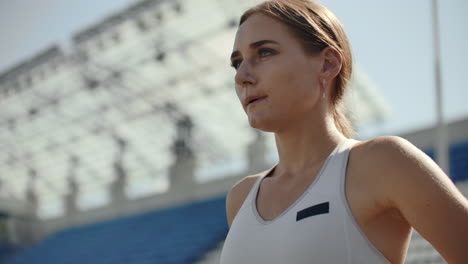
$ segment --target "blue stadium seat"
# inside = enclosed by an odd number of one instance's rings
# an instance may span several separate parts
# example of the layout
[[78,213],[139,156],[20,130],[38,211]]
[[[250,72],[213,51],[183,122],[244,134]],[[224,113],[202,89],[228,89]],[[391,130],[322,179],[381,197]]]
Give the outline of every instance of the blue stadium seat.
[[21,249],[13,245],[0,241],[0,263],[8,263],[7,260],[18,251]]
[[[449,160],[450,167],[450,171],[449,175],[453,182],[458,183],[456,182],[467,181],[468,179],[468,142],[461,142],[453,144],[449,147],[449,151],[450,161]],[[435,152],[433,149],[430,149],[423,151],[435,161]]]
[[225,196],[138,215],[121,218],[81,227],[73,228],[59,232],[24,250],[12,258],[11,263],[15,264],[32,263],[57,263],[66,264],[97,263],[101,264],[108,263],[166,263],[171,264],[192,263],[204,256],[208,251],[216,247],[226,236],[228,229],[225,212]]

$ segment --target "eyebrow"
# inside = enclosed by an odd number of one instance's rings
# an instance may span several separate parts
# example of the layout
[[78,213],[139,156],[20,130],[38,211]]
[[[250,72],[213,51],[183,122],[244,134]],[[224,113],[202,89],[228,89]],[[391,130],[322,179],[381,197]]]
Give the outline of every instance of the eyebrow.
[[[274,44],[279,44],[278,42],[271,40],[259,40],[261,41],[257,41],[250,44],[249,47],[252,49],[256,48],[265,44],[271,43]],[[231,60],[235,57],[239,56],[240,52],[237,50],[235,51],[233,51],[230,57]]]

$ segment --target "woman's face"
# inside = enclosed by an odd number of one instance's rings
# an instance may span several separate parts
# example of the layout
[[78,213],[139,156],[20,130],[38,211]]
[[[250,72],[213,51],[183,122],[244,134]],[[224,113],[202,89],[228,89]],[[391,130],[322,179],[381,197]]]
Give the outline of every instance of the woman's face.
[[232,65],[236,70],[235,81],[236,93],[248,117],[249,122],[252,127],[266,131],[277,132],[296,122],[310,118],[320,112],[320,99],[322,95],[319,84],[320,71],[323,66],[319,54],[314,55],[306,53],[300,41],[292,34],[287,26],[280,22],[263,14],[258,13],[250,16],[238,29],[231,58]]

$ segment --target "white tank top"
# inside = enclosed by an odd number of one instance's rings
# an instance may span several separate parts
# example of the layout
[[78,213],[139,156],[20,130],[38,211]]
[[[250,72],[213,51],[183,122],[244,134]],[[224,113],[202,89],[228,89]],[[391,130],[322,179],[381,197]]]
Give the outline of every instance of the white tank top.
[[259,214],[256,207],[256,200],[260,182],[272,169],[264,173],[257,179],[233,221],[224,243],[221,255],[221,264],[236,264],[245,263],[266,264],[279,263],[283,264],[338,263],[358,264],[369,263],[391,263],[370,242],[357,224],[352,214],[345,195],[345,173],[350,149],[358,141],[351,139],[341,141],[327,158],[317,176],[304,193],[280,215],[271,221],[265,221]]

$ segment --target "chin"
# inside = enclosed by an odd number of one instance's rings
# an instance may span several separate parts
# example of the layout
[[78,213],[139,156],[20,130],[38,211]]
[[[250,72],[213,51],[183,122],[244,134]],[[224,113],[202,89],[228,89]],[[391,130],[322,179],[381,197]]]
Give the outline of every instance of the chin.
[[275,122],[271,121],[273,120],[257,119],[259,118],[255,119],[249,118],[249,123],[251,127],[265,132],[274,132],[275,130]]

